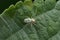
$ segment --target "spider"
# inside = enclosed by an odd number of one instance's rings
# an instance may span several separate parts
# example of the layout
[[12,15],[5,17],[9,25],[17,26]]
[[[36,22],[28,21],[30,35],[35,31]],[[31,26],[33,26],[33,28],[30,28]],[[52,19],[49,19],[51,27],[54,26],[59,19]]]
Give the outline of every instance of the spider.
[[33,18],[25,18],[24,21],[26,23],[35,23],[35,19]]

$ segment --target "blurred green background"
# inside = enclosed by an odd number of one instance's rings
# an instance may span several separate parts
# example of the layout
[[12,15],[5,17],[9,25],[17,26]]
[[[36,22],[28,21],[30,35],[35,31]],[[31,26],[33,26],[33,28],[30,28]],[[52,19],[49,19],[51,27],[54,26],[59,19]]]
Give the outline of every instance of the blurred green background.
[[[20,1],[20,0],[0,0],[0,15],[5,9],[8,8],[11,4],[16,4],[16,2]],[[21,0],[22,1],[22,0]]]

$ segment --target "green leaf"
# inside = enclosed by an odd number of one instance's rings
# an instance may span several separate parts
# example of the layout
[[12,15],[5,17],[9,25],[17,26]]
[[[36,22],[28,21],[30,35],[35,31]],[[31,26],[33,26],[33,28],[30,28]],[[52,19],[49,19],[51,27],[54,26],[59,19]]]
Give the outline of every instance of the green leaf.
[[[7,9],[0,15],[0,40],[60,40],[59,36],[60,32],[60,9],[59,5],[60,1],[56,2],[56,0],[44,0],[46,1],[42,0],[36,0],[33,2],[30,0],[25,0],[24,2],[20,1],[15,4],[17,5],[12,5]],[[25,23],[24,20],[25,19],[27,18],[34,18],[35,19],[34,23],[33,21],[29,23]]]

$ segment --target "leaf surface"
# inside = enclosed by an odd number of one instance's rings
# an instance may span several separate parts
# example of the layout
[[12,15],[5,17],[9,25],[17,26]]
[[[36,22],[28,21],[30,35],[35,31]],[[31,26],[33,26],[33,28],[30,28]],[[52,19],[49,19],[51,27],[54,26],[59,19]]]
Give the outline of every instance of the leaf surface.
[[[60,29],[60,3],[59,5],[60,1],[56,2],[56,0],[44,0],[46,1],[42,0],[35,0],[32,4],[32,1],[31,0],[27,0],[24,2],[20,2],[22,1],[17,2],[16,5],[12,5],[7,9],[0,15],[0,40],[60,40],[59,36],[60,32],[59,33]],[[35,23],[25,23],[24,20],[26,18],[30,17],[28,18],[34,18],[36,20]]]

